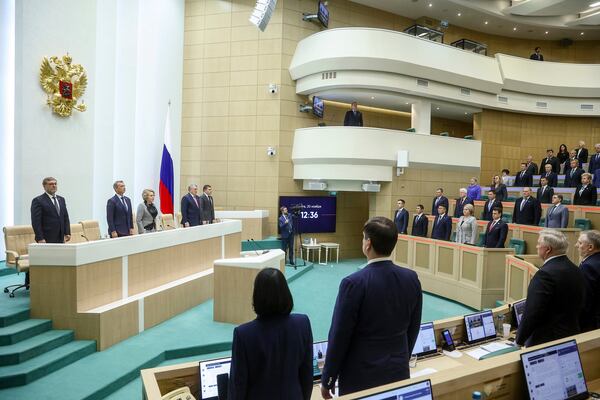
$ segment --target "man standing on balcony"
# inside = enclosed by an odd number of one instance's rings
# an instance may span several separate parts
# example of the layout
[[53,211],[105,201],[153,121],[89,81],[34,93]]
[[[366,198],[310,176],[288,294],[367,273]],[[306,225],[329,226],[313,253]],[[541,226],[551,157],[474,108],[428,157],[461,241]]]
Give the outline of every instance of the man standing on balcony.
[[351,105],[351,110],[347,111],[345,115],[344,122],[344,126],[363,126],[363,121],[362,114],[361,112],[357,110],[357,102],[352,102]]

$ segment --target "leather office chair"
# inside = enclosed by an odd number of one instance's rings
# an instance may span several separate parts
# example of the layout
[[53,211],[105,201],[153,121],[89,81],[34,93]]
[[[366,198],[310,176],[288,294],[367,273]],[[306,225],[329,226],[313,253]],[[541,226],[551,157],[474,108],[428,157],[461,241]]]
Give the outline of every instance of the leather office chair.
[[175,223],[174,219],[173,214],[162,214],[161,217],[161,226],[162,230],[170,230],[175,229]]
[[512,214],[510,213],[503,213],[501,218],[504,222],[508,223],[512,223]]
[[101,236],[100,228],[99,226],[99,222],[94,220],[85,220],[80,222],[81,227],[82,225],[83,230],[83,234],[88,241],[100,240]]
[[67,243],[77,243],[88,242],[87,238],[84,233],[83,226],[79,223],[75,224],[70,224],[71,238],[69,242]]
[[21,225],[17,226],[3,227],[6,252],[6,267],[17,269],[17,273],[25,272],[26,275],[24,284],[10,285],[4,288],[4,293],[9,293],[9,297],[14,297],[14,292],[19,289],[24,288],[29,289],[29,272],[28,245],[35,242],[35,235],[33,229],[30,225]]

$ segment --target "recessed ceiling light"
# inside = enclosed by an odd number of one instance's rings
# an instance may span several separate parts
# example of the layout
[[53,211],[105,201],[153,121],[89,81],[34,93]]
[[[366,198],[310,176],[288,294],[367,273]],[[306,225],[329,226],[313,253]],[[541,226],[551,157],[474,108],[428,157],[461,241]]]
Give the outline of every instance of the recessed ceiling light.
[[460,17],[462,15],[459,11],[459,13],[457,13],[457,16]]
[[466,115],[468,115],[468,112],[463,113]]
[[409,102],[404,103],[407,105],[409,105]]
[[584,32],[581,32],[580,35],[584,35]]
[[373,96],[371,96],[371,99],[375,99],[375,97]]
[[485,21],[484,24],[487,25],[488,23],[488,21]]
[[548,33],[549,35],[549,31],[545,31],[546,36]]
[[440,110],[440,107],[436,107],[436,110]]
[[434,5],[431,3],[430,2],[428,6],[431,7]]
[[517,27],[513,27],[513,31],[516,31],[517,29]]
[[596,2],[589,5],[590,9],[591,8],[595,7],[600,6],[600,2]]

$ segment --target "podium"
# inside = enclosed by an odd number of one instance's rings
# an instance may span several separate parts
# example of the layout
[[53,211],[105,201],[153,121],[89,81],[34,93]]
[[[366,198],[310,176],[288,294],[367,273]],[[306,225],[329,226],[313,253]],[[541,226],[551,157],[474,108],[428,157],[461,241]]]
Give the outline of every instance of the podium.
[[240,324],[253,320],[256,316],[252,306],[252,298],[255,278],[261,269],[269,267],[279,269],[282,273],[285,272],[285,252],[279,249],[272,249],[265,253],[259,254],[250,251],[241,253],[242,257],[215,260],[213,269],[214,273],[214,309],[213,315],[214,321]]

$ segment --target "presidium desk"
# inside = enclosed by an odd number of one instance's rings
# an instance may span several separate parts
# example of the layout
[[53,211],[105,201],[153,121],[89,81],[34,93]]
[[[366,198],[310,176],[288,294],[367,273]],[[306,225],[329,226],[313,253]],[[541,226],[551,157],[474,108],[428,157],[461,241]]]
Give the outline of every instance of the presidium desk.
[[241,222],[232,220],[213,224],[126,237],[72,244],[30,244],[29,249],[31,285],[31,317],[52,319],[54,329],[74,329],[76,338],[96,340],[98,349],[103,350],[119,342],[178,314],[213,297],[213,262],[217,259],[240,257]]

